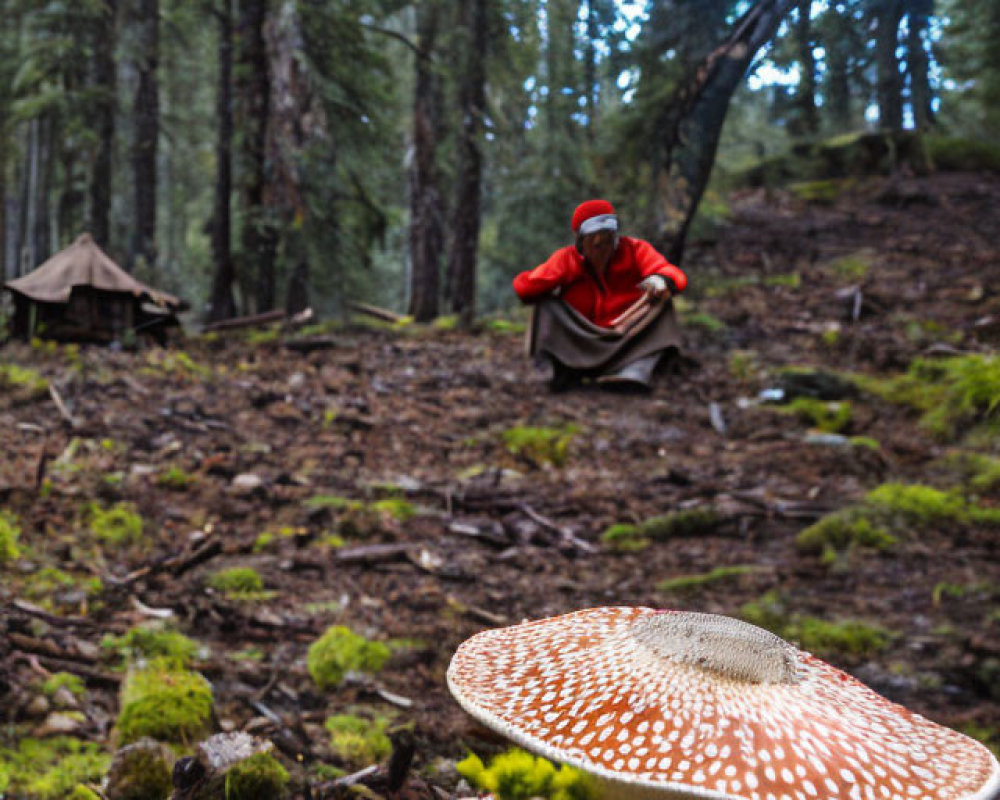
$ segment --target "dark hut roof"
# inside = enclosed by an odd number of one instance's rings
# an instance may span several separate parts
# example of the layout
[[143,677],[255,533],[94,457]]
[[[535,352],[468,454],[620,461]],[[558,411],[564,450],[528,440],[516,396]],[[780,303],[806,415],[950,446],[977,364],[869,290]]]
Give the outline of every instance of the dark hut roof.
[[89,233],[82,233],[71,246],[54,255],[29,274],[5,283],[6,288],[39,302],[52,303],[67,303],[74,286],[86,286],[110,292],[128,293],[142,300],[148,300],[170,312],[177,312],[183,307],[182,301],[171,295],[152,288],[137,280],[116,264],[94,241]]

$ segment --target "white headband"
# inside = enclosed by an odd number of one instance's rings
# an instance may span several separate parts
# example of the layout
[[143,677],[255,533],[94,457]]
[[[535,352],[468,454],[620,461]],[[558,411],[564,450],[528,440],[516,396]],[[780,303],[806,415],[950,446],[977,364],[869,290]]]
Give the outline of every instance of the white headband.
[[604,230],[609,230],[615,232],[618,230],[618,222],[617,217],[613,214],[603,214],[587,219],[581,223],[578,232],[578,236],[584,236]]

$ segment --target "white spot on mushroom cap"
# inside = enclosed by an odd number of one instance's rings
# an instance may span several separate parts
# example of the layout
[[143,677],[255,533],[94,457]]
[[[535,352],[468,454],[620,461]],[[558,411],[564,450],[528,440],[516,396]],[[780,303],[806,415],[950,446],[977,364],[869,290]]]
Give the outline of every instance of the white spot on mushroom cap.
[[[449,687],[461,706],[481,722],[530,750],[596,774],[629,798],[663,795],[739,800],[790,799],[867,800],[986,800],[1000,788],[1000,766],[985,746],[882,698],[849,675],[759,629],[729,618],[641,608],[614,607],[587,610],[478,634],[459,646],[448,671]],[[566,697],[558,716],[572,723],[552,730],[545,726],[527,727],[524,722],[552,712],[552,698]],[[745,648],[712,664],[712,645],[699,635],[704,628],[723,630],[723,649]],[[762,678],[753,671],[756,658],[768,661]],[[717,763],[735,767],[722,773],[711,768]],[[566,695],[566,675],[572,678],[573,693]],[[588,750],[595,737],[606,745]]]

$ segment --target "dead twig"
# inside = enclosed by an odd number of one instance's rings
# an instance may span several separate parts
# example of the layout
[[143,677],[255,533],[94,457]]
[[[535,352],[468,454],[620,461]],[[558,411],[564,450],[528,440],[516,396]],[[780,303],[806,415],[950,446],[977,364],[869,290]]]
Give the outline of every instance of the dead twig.
[[559,534],[560,540],[560,545],[567,545],[573,548],[589,553],[595,553],[599,551],[595,545],[579,538],[568,529],[560,526],[553,521],[540,514],[525,503],[521,503],[518,507],[520,511],[542,527]]

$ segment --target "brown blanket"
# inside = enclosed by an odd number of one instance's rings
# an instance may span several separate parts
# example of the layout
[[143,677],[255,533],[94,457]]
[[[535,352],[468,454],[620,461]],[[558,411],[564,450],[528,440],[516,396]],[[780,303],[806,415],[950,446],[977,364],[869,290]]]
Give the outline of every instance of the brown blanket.
[[592,376],[611,375],[629,364],[680,345],[680,333],[670,299],[653,301],[649,311],[625,331],[597,326],[563,301],[551,297],[535,305],[528,331],[527,347],[530,355],[550,357],[570,368]]

